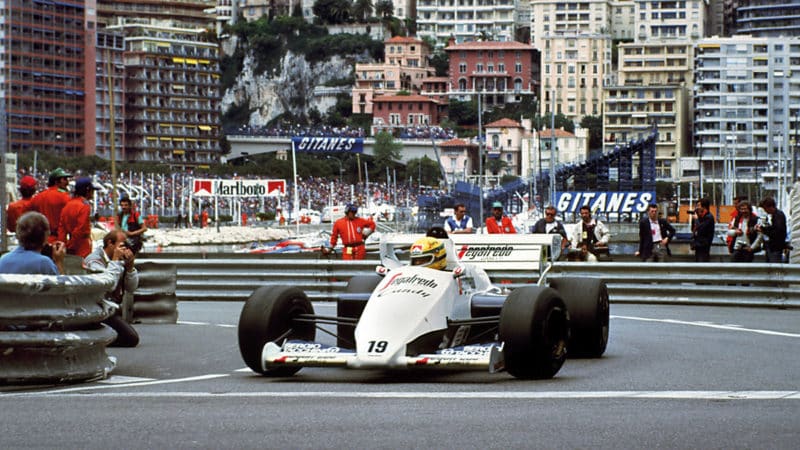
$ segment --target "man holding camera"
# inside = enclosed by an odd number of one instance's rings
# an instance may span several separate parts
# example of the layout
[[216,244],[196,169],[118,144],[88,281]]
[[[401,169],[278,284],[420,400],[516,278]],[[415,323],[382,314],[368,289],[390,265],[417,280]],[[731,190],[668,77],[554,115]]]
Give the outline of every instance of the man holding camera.
[[785,215],[781,210],[777,209],[775,200],[771,197],[767,197],[762,200],[760,205],[766,213],[767,217],[756,225],[756,230],[768,239],[764,242],[766,262],[771,263],[782,263],[784,260],[784,254],[786,247],[787,228]]
[[[138,286],[139,280],[137,271],[134,266],[135,254],[129,247],[125,232],[119,229],[114,229],[103,236],[102,247],[98,247],[83,260],[83,265],[86,270],[94,272],[102,272],[111,264],[124,264],[124,273],[113,290],[107,293],[107,298],[118,305],[122,305],[125,292],[133,292]],[[110,344],[111,346],[126,347],[136,347],[139,342],[139,336],[135,329],[122,317],[121,309],[117,308],[113,315],[103,322],[115,330],[118,336],[116,340]]]
[[17,222],[15,230],[19,246],[6,254],[0,260],[0,273],[11,274],[32,274],[57,275],[65,273],[63,264],[66,253],[64,242],[57,241],[52,244],[47,244],[47,240],[50,233],[50,226],[48,220],[43,214],[31,211],[22,215]]

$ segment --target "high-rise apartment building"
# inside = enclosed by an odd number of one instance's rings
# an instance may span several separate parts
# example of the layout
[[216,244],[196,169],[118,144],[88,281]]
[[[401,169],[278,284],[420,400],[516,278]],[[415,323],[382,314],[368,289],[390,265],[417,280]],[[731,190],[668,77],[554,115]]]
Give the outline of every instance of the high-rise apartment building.
[[128,159],[183,164],[209,163],[218,160],[220,152],[220,87],[219,46],[205,39],[207,35],[203,29],[184,29],[147,24],[128,23],[107,28],[124,34],[126,45],[125,59],[126,79],[126,155]]
[[213,31],[216,17],[217,0],[182,0],[166,2],[159,0],[96,0],[98,21],[101,27],[116,24],[129,20],[141,21],[146,20],[154,24],[174,26],[182,28],[202,28]]
[[691,153],[692,143],[691,135],[692,111],[690,96],[693,80],[694,41],[704,33],[707,14],[705,1],[652,1],[636,0],[635,5],[635,27],[634,42],[619,44],[617,82],[605,87],[604,136],[604,151],[610,151],[614,146],[649,134],[653,127],[657,127],[659,134],[656,146],[656,178],[663,180],[676,180],[680,175],[679,158]]
[[705,182],[726,186],[740,182],[754,183],[762,181],[765,173],[779,173],[787,169],[789,151],[800,129],[800,71],[795,69],[800,58],[800,39],[760,38],[745,36],[735,36],[728,38],[709,38],[698,42],[695,60],[695,147],[701,172]]
[[7,130],[8,152],[53,152],[64,155],[89,155],[94,153],[94,140],[86,139],[94,133],[94,34],[96,27],[93,1],[79,2],[44,2],[29,0],[7,0],[0,3],[3,13],[0,19],[2,38],[0,45],[0,98],[4,103],[7,119]]
[[800,36],[800,3],[795,0],[738,0],[735,7],[736,33],[742,35],[749,35],[757,37],[775,37]]
[[[125,72],[124,59],[125,41],[123,35],[105,30],[99,30],[96,35],[95,98],[95,121],[87,120],[94,125],[94,132],[86,136],[94,136],[95,154],[103,159],[112,159],[112,134],[113,138],[114,159],[121,161],[129,159],[125,151]],[[131,154],[130,159],[135,159]]]
[[490,41],[513,41],[515,33],[516,0],[418,0],[416,15],[418,37],[429,37],[435,40],[438,45],[444,46],[452,36],[457,43],[461,43],[480,39]]
[[602,115],[603,86],[609,82],[611,75],[611,43],[609,5],[608,0],[579,0],[567,1],[545,0],[531,0],[531,42],[541,53],[541,64],[539,110],[547,114],[552,111],[566,116],[578,124],[585,115]]

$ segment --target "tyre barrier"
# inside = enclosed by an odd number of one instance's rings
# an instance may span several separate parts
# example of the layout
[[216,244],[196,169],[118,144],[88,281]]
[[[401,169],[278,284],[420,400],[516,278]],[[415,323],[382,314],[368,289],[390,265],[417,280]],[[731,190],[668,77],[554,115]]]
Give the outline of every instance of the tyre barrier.
[[107,355],[106,348],[116,337],[116,333],[109,327],[101,323],[114,312],[102,303],[105,292],[113,288],[116,282],[116,276],[112,271],[88,275],[0,275],[0,343],[0,384],[41,384],[78,382],[106,378],[116,365],[115,359]]
[[140,262],[135,265],[139,274],[139,285],[133,294],[132,317],[134,322],[164,324],[177,322],[178,315],[176,290],[177,286],[177,266],[174,264],[154,262]]

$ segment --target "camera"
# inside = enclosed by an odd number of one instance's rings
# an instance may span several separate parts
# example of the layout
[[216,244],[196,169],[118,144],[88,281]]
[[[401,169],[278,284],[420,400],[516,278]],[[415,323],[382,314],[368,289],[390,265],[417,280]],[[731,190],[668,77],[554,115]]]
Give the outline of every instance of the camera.
[[53,258],[53,247],[51,244],[47,243],[42,247],[41,254],[51,259]]

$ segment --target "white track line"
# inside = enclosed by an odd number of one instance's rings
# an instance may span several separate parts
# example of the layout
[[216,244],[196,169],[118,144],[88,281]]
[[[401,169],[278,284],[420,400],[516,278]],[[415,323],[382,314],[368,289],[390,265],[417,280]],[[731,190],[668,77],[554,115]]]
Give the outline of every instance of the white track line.
[[62,391],[51,391],[38,393],[17,393],[0,396],[29,397],[130,398],[304,398],[335,399],[406,399],[427,400],[431,399],[464,400],[476,399],[489,400],[532,400],[579,399],[686,400],[800,400],[800,391],[582,391],[526,392],[346,392],[187,392],[180,391],[172,392],[108,392],[85,394]]
[[0,394],[0,398],[8,396],[14,396],[16,395],[31,396],[57,394],[66,394],[70,393],[100,390],[115,388],[156,385],[208,380],[217,378],[228,377],[230,374],[210,374],[177,379],[158,380],[136,382],[121,384],[110,384],[98,385],[82,386],[39,392],[12,394]]
[[800,338],[800,334],[794,333],[781,332],[769,330],[746,328],[739,325],[727,324],[723,325],[702,321],[686,321],[670,319],[658,319],[638,317],[612,315],[611,318],[648,322],[656,322],[672,324],[695,326],[733,331],[746,332],[768,335],[785,337]]

